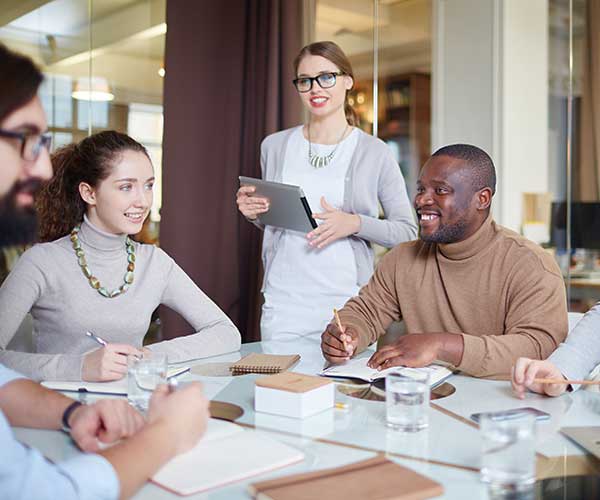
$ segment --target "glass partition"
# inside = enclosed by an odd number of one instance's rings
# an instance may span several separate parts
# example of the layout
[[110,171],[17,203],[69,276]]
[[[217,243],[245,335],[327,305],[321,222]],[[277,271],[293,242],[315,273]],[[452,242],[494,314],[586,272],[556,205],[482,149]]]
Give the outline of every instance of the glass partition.
[[[547,176],[546,190],[527,192],[507,174],[501,180],[501,189],[517,191],[522,200],[520,227],[508,223],[555,255],[563,273],[571,311],[584,311],[600,299],[600,92],[600,37],[597,27],[600,20],[600,5],[590,0],[547,0],[547,39],[528,40],[541,57],[547,57],[548,121],[544,129],[542,120],[536,130],[529,130],[538,137],[547,135],[548,151],[539,153],[539,158],[547,158],[547,172],[536,170]],[[347,52],[356,70],[356,83],[351,99],[361,118],[361,127],[390,144],[405,178],[411,199],[420,168],[431,152],[432,117],[436,112],[432,105],[432,46],[434,19],[449,4],[440,0],[375,0],[369,1],[317,0],[315,40],[333,39]],[[525,17],[534,11],[510,11],[512,27],[502,32],[504,37],[519,36],[519,42],[528,38],[522,31],[527,23]],[[502,104],[493,93],[503,85],[499,71],[496,81],[490,91],[490,99]],[[488,11],[499,18],[504,10],[496,8]],[[475,20],[464,18],[465,29]],[[510,44],[511,40],[492,42]],[[468,47],[462,47],[467,58]],[[514,88],[503,92],[515,92]]]
[[[149,231],[144,232],[142,239],[156,240],[156,223],[160,218],[162,167],[162,113],[164,66],[164,46],[166,30],[165,14],[166,0],[95,0],[54,0],[47,2],[22,2],[18,0],[5,0],[0,17],[0,41],[12,49],[30,56],[43,70],[46,79],[38,92],[46,111],[54,148],[82,139],[89,134],[103,130],[113,129],[129,134],[148,148],[156,170],[155,200],[149,220]],[[43,4],[35,9],[28,6]]]

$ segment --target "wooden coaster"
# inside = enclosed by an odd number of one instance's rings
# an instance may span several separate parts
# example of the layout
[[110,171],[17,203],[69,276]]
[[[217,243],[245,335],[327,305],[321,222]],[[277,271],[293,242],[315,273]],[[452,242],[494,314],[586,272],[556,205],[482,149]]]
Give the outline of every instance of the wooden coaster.
[[209,409],[210,415],[213,418],[230,421],[233,422],[239,418],[243,415],[244,411],[240,406],[231,403],[216,401],[210,401]]
[[[353,385],[341,385],[336,389],[348,396],[364,400],[381,401],[385,401],[385,379],[381,379],[370,385],[351,386]],[[451,384],[446,381],[431,391],[430,399],[433,400],[440,399],[449,396],[455,392],[456,388]]]

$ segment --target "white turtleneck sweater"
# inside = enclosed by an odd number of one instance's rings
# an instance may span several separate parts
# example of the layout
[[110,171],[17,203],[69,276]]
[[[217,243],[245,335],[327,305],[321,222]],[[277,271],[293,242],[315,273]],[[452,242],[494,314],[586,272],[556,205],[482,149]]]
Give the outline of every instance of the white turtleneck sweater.
[[[177,264],[161,249],[152,245],[135,243],[135,265],[134,280],[127,292],[115,298],[105,298],[92,288],[79,265],[68,235],[55,241],[36,245],[24,253],[0,289],[0,362],[36,380],[80,380],[84,354],[100,347],[84,334],[88,330],[112,343],[126,343],[140,348],[149,326],[151,315],[158,305],[163,304],[182,315],[197,333],[148,346],[151,350],[167,353],[169,362],[178,362],[221,354],[238,350],[241,342],[239,332],[231,321],[195,284]],[[125,235],[108,234],[95,227],[86,219],[82,224],[79,237],[88,265],[92,272],[109,291],[122,285],[127,266]],[[4,350],[29,311],[33,318],[33,337],[35,353],[26,353]]]

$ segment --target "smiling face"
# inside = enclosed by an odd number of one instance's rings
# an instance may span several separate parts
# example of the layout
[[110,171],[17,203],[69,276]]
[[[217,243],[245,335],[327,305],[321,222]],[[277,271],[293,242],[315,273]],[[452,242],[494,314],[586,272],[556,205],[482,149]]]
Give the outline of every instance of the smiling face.
[[426,242],[445,243],[452,243],[464,240],[476,232],[487,216],[491,200],[491,191],[488,187],[478,191],[474,190],[472,183],[469,179],[469,167],[465,161],[446,156],[433,156],[426,162],[421,171],[417,184],[417,192],[414,203],[420,227],[420,238]]
[[80,194],[88,205],[87,214],[92,224],[104,231],[114,234],[135,234],[140,231],[152,204],[153,198],[154,175],[151,163],[147,156],[142,152],[126,150],[116,156],[109,176],[100,182],[98,186],[94,188],[85,183],[81,183],[79,187]]
[[[299,93],[302,103],[311,114],[318,117],[325,117],[344,110],[346,92],[352,88],[353,82],[352,77],[345,75],[336,76],[336,84],[332,87],[324,89],[315,81],[313,82],[312,89],[307,92]],[[340,69],[332,62],[324,57],[315,55],[306,55],[301,60],[298,66],[297,78],[308,77],[315,77],[324,73],[339,73]]]

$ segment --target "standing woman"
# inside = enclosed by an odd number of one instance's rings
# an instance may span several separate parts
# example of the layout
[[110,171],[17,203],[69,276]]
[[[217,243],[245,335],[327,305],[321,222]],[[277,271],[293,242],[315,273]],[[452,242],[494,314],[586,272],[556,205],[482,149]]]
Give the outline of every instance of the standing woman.
[[[151,351],[166,352],[171,363],[239,350],[240,334],[228,317],[206,296],[174,261],[161,248],[132,241],[128,235],[139,233],[152,205],[154,178],[153,167],[145,148],[127,135],[112,130],[89,136],[79,143],[66,146],[51,157],[55,175],[39,194],[38,205],[42,241],[24,253],[0,289],[0,362],[35,379],[104,381],[120,379],[126,371],[126,354],[139,353],[154,310],[162,303],[181,314],[195,330],[195,334],[147,346]],[[4,350],[28,312],[32,313],[35,354]],[[85,335],[88,330],[108,342],[101,348]]]
[[[261,225],[259,216],[269,210],[267,199],[253,195],[255,187],[241,186],[237,194],[237,204],[241,213],[264,231],[262,251],[264,270],[261,340],[283,339],[322,333],[332,316],[332,309],[341,306],[367,282],[373,271],[374,257],[371,242],[390,248],[416,237],[416,226],[403,177],[390,149],[386,144],[356,127],[357,119],[347,100],[347,94],[354,84],[352,66],[338,44],[327,41],[310,44],[302,49],[294,62],[296,90],[310,118],[306,124],[270,135],[261,144],[262,179],[301,186],[319,223],[319,227],[307,234]],[[378,219],[379,205],[383,208],[385,219]]]

